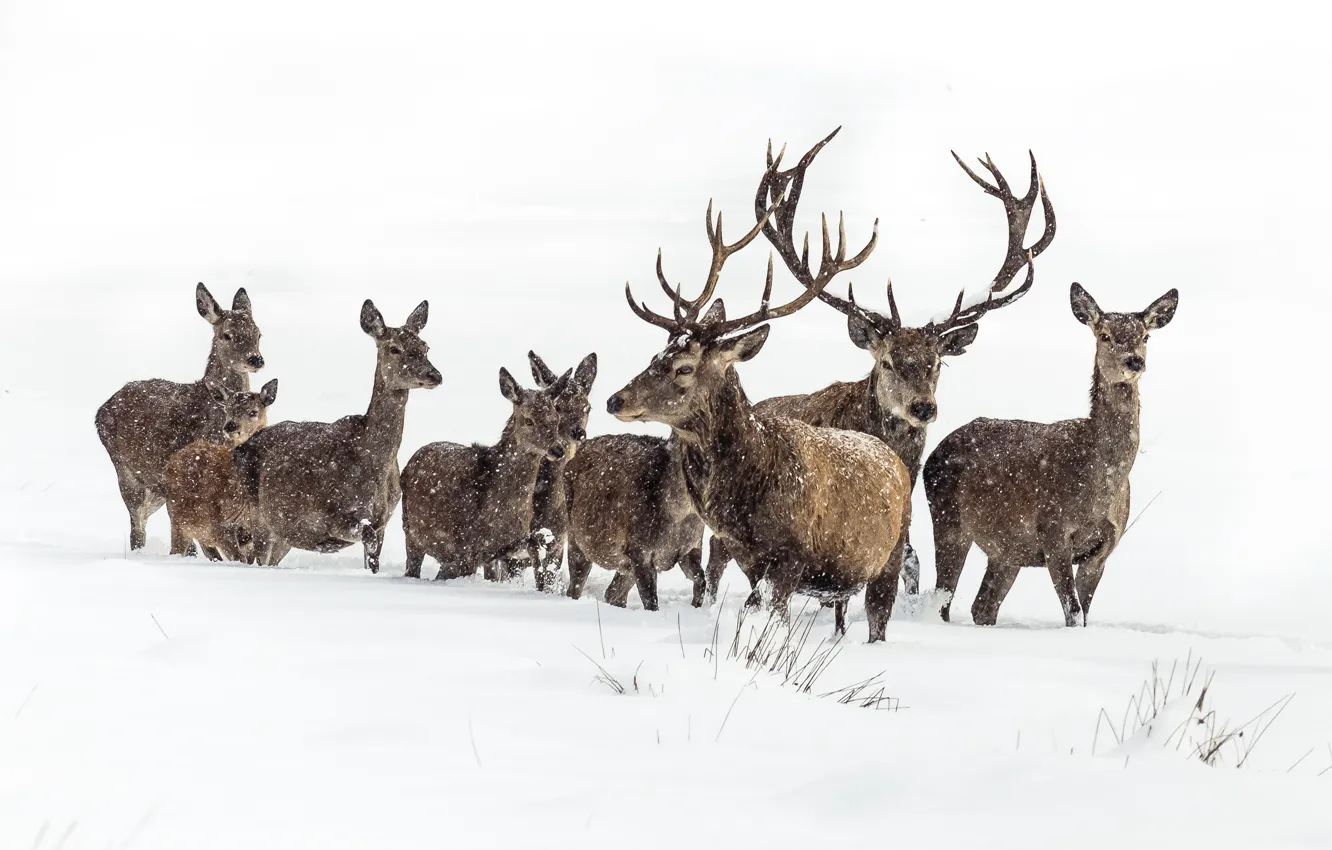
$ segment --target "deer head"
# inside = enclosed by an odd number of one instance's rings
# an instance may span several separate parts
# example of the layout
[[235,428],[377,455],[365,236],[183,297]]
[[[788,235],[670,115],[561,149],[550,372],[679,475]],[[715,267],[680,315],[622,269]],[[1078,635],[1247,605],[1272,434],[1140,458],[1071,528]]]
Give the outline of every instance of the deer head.
[[232,392],[217,384],[209,383],[208,387],[214,399],[224,411],[223,431],[226,439],[234,445],[239,445],[267,426],[267,409],[275,402],[278,384],[277,379],[272,379],[263,386],[259,392]]
[[[559,429],[562,442],[568,447],[568,457],[572,457],[577,447],[587,436],[586,427],[591,408],[587,398],[597,373],[597,356],[594,352],[586,356],[571,373],[567,372],[558,378],[536,353],[530,350],[528,355],[534,379],[538,387],[551,394],[559,420]],[[564,383],[562,391],[554,393],[562,379]]]
[[501,394],[514,405],[511,421],[513,439],[521,450],[542,456],[549,460],[561,460],[567,455],[573,442],[561,434],[561,419],[555,405],[555,399],[566,390],[571,377],[568,371],[547,389],[531,390],[521,387],[507,370],[501,366],[499,374]]
[[428,301],[422,301],[410,314],[403,326],[396,328],[387,327],[381,314],[370,299],[363,303],[360,319],[362,330],[375,341],[378,349],[377,362],[377,378],[386,389],[403,391],[420,388],[433,388],[442,384],[442,376],[427,358],[429,346],[418,336],[428,320]]
[[1165,326],[1172,320],[1178,304],[1178,290],[1172,289],[1141,312],[1119,313],[1104,313],[1092,297],[1079,283],[1072,283],[1070,295],[1073,316],[1092,330],[1096,339],[1096,371],[1109,383],[1136,383],[1146,368],[1146,345],[1151,331]]
[[[993,185],[976,174],[954,152],[953,156],[980,188],[1003,202],[1008,220],[1008,245],[1004,262],[992,282],[984,301],[964,308],[961,293],[949,318],[917,327],[902,326],[890,281],[886,290],[890,311],[888,317],[857,304],[850,286],[845,300],[823,290],[818,298],[848,316],[848,333],[853,343],[874,357],[872,383],[880,409],[918,428],[927,426],[938,415],[935,394],[944,357],[962,355],[977,336],[979,320],[988,312],[1011,304],[1026,294],[1033,282],[1032,260],[1049,246],[1055,234],[1055,216],[1032,154],[1030,187],[1024,197],[1015,197],[1007,182],[988,156],[981,162],[994,178]],[[794,242],[794,220],[807,170],[819,151],[840,132],[840,127],[817,144],[793,168],[780,172],[773,167],[771,142],[768,149],[769,168],[755,198],[755,217],[763,217],[768,204],[777,204],[762,231],[798,281],[810,288],[817,283],[809,264],[808,234],[799,253]],[[1022,246],[1038,194],[1043,206],[1045,230],[1040,240],[1028,249]],[[998,298],[1024,264],[1028,269],[1027,279],[1017,290]]]
[[201,281],[196,287],[196,306],[201,316],[213,326],[214,338],[212,352],[224,370],[245,373],[258,371],[264,367],[264,360],[259,350],[260,332],[253,319],[251,302],[245,289],[241,288],[236,291],[230,311],[222,308]]
[[[793,300],[775,308],[770,305],[774,266],[770,255],[765,286],[758,310],[745,316],[727,320],[724,303],[718,298],[704,313],[703,307],[714,294],[724,261],[753,241],[782,203],[778,196],[772,206],[759,211],[758,221],[750,231],[730,246],[724,242],[720,212],[714,226],[711,201],[705,216],[705,229],[714,256],[701,295],[691,300],[683,299],[679,285],[672,289],[663,272],[660,250],[656,266],[659,285],[673,299],[673,316],[658,315],[635,301],[627,283],[625,296],[636,316],[669,332],[668,344],[635,379],[608,400],[607,411],[623,421],[658,421],[680,429],[707,407],[708,401],[726,381],[733,365],[753,358],[761,349],[770,331],[766,322],[795,313],[817,297],[836,274],[862,264],[877,243],[877,219],[870,242],[854,257],[846,258],[845,221],[840,221],[837,251],[832,252],[826,216],[822,222],[823,255],[817,275],[811,273],[805,290]],[[774,159],[771,155],[761,185],[771,185],[781,161],[780,152]]]

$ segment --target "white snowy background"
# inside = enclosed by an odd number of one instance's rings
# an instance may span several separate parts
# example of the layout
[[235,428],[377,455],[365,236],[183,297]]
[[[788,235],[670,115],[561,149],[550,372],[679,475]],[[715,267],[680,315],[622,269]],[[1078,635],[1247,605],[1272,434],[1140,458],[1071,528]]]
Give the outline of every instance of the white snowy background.
[[[1328,52],[1312,7],[1272,2],[1242,12],[1176,3],[820,4],[491,4],[5,0],[0,5],[0,834],[0,847],[409,847],[698,843],[929,847],[986,841],[995,846],[1327,846],[1332,728],[1332,630],[1326,501],[1324,310],[1329,279]],[[810,171],[801,224],[843,209],[856,248],[880,218],[880,247],[849,279],[878,308],[889,276],[909,323],[947,311],[960,287],[979,296],[1003,256],[1003,213],[949,157],[991,155],[1020,191],[1034,150],[1060,222],[1028,298],[983,320],[977,343],[944,371],[930,445],[977,415],[1054,420],[1085,414],[1094,344],[1068,310],[1068,283],[1081,281],[1107,310],[1139,310],[1172,286],[1182,293],[1175,322],[1152,337],[1143,391],[1142,450],[1132,477],[1136,511],[1159,495],[1111,559],[1087,630],[1064,630],[1046,573],[1024,572],[992,630],[966,622],[984,560],[974,551],[951,626],[899,612],[885,645],[866,646],[863,614],[825,681],[838,687],[879,671],[908,710],[873,713],[814,699],[703,659],[717,612],[693,612],[678,576],[667,582],[663,613],[597,611],[604,572],[580,604],[518,588],[404,583],[396,519],[380,577],[361,573],[358,555],[295,554],[278,570],[214,567],[165,558],[166,512],[151,522],[149,554],[126,555],[127,520],[91,419],[98,405],[131,378],[198,379],[210,337],[192,302],[196,280],[225,302],[245,285],[263,333],[264,378],[281,379],[274,418],[329,419],[365,409],[374,357],[356,322],[361,299],[372,297],[393,325],[428,297],[427,339],[445,385],[411,397],[401,460],[429,440],[494,440],[508,412],[495,378],[501,364],[523,374],[529,347],[562,370],[593,349],[601,357],[590,433],[622,430],[603,405],[665,341],[624,306],[623,282],[663,309],[651,266],[661,245],[668,275],[697,287],[709,259],[701,219],[710,196],[737,234],[748,220],[768,138],[798,154],[839,124],[844,128]],[[1217,710],[1241,722],[1288,692],[1298,695],[1242,772],[1120,759],[1089,754],[1100,708],[1117,717],[1150,668],[1193,652],[1215,667]],[[862,377],[870,362],[847,338],[843,316],[818,304],[782,322],[741,378],[754,399]],[[733,310],[754,305],[767,252],[761,240],[729,263],[720,290]],[[630,679],[639,661],[659,695],[617,696],[591,681],[603,641],[613,672]],[[918,491],[913,535],[933,584],[928,512]]]

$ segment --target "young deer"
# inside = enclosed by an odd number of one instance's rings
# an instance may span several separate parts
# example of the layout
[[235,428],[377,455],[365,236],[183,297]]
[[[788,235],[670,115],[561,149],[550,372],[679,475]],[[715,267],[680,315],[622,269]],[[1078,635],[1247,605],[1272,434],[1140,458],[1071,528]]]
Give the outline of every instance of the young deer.
[[[872,372],[860,381],[835,383],[814,393],[771,398],[754,405],[758,413],[799,419],[813,425],[839,428],[869,434],[885,442],[908,467],[913,489],[920,472],[927,428],[937,415],[936,393],[943,357],[962,355],[977,336],[979,320],[991,311],[1014,303],[1028,292],[1034,279],[1031,261],[1053,242],[1057,221],[1032,154],[1029,190],[1022,198],[1015,197],[1006,180],[988,156],[981,162],[995,180],[991,185],[953,154],[961,168],[988,194],[1002,201],[1007,217],[1007,249],[1001,268],[992,280],[984,301],[964,308],[961,293],[947,319],[917,327],[903,327],[890,282],[887,287],[888,317],[857,304],[849,285],[847,300],[822,291],[818,299],[846,315],[850,340],[873,357]],[[819,151],[840,132],[840,127],[816,145],[790,170],[775,173],[760,186],[754,202],[757,218],[784,193],[786,198],[762,231],[799,283],[807,287],[814,285],[807,264],[808,244],[798,253],[794,236],[794,218],[808,168]],[[907,537],[902,581],[908,594],[919,592],[919,562]],[[709,585],[713,593],[730,557],[724,545],[713,544],[709,553]],[[1022,247],[1038,195],[1043,207],[1044,233],[1033,246]],[[1007,295],[995,297],[1006,290],[1024,264],[1029,268],[1025,282]],[[768,163],[772,163],[772,144],[768,147]]]
[[428,319],[428,302],[422,301],[400,328],[387,327],[379,310],[367,299],[361,308],[361,329],[375,341],[377,352],[376,370],[368,410],[364,415],[350,415],[333,422],[283,422],[264,429],[236,449],[233,455],[254,514],[253,534],[257,561],[266,565],[278,564],[291,548],[322,552],[335,552],[359,542],[363,545],[365,567],[377,573],[385,526],[401,498],[397,457],[402,437],[409,390],[438,387],[443,378],[428,359],[428,345],[418,336]]
[[[714,257],[701,295],[689,301],[673,290],[674,316],[662,316],[635,302],[626,284],[626,296],[636,316],[669,332],[671,341],[643,372],[608,400],[608,411],[624,421],[654,421],[668,424],[683,445],[685,489],[703,520],[758,577],[770,580],[773,610],[785,617],[791,595],[798,592],[835,603],[838,633],[844,632],[846,600],[865,587],[870,642],[884,639],[901,567],[905,527],[909,519],[910,480],[906,467],[883,442],[863,434],[813,426],[789,418],[756,416],[732,367],[758,354],[771,328],[765,322],[792,314],[812,301],[839,272],[856,267],[872,252],[878,231],[858,255],[846,260],[844,223],[835,255],[831,249],[825,217],[823,229],[823,253],[819,273],[795,300],[771,308],[772,260],[758,311],[729,321],[720,299],[702,312],[715,290],[724,261],[756,237],[772,209],[737,244],[724,244],[720,215],[714,227],[710,204],[705,225]],[[764,180],[771,180],[781,155],[770,164]],[[672,291],[662,275],[662,288]]]
[[244,288],[236,290],[230,311],[221,308],[202,282],[196,286],[196,306],[200,315],[213,326],[213,340],[202,380],[187,385],[155,378],[126,384],[98,409],[95,419],[96,431],[116,470],[120,492],[130,518],[130,547],[137,550],[144,547],[146,522],[166,501],[164,470],[168,458],[183,446],[202,439],[215,439],[221,432],[224,414],[209,388],[209,383],[228,392],[249,392],[249,373],[262,369],[264,362],[259,352],[260,332],[253,319],[251,302]]
[[568,372],[546,390],[522,389],[506,368],[499,369],[500,391],[514,405],[499,442],[492,446],[466,446],[442,441],[421,447],[402,470],[403,518],[407,554],[406,577],[419,578],[425,554],[439,562],[438,581],[475,574],[478,565],[485,565],[487,578],[500,578],[506,562],[517,553],[527,554],[532,548],[533,493],[542,460],[560,461],[573,450],[574,442],[562,434],[555,402],[572,380]]
[[275,401],[279,381],[272,379],[258,392],[230,392],[215,386],[210,388],[225,414],[223,430],[227,443],[221,444],[204,440],[197,441],[175,452],[168,461],[165,470],[167,508],[171,523],[171,554],[192,554],[193,541],[197,541],[209,560],[251,561],[254,554],[245,551],[237,532],[245,527],[244,516],[248,502],[236,478],[231,450],[267,426],[267,410]]
[[645,610],[658,611],[657,574],[678,564],[694,585],[692,605],[702,606],[707,585],[701,563],[704,525],[688,496],[682,468],[682,450],[679,438],[664,439],[643,435],[617,434],[590,439],[567,466],[564,485],[567,500],[569,585],[567,592],[570,598],[579,599],[594,563],[617,573],[604,593],[607,604],[624,608],[630,589],[636,585]]
[[[1081,610],[1084,625],[1105,564],[1124,532],[1129,510],[1129,478],[1138,448],[1140,404],[1138,382],[1146,367],[1146,348],[1149,332],[1167,325],[1175,313],[1179,294],[1174,288],[1140,313],[1104,313],[1077,282],[1071,286],[1072,314],[1091,329],[1097,342],[1089,417],[1050,424],[979,418],[949,434],[934,450],[924,466],[924,483],[933,520],[939,589],[954,592],[972,542],[988,556],[987,570],[972,609],[974,623],[993,626],[1000,606],[1022,566],[1045,566],[1049,571],[1068,626],[1074,626]],[[949,620],[950,605],[943,606],[943,620]],[[1075,582],[1072,565],[1080,565]]]
[[[533,564],[536,587],[539,591],[552,592],[557,588],[557,577],[567,538],[567,511],[565,487],[566,468],[587,436],[586,427],[590,409],[588,396],[597,373],[597,356],[592,352],[580,362],[569,381],[553,396],[562,441],[571,448],[563,458],[556,460],[546,459],[542,461],[534,489],[532,529],[534,543],[539,550],[509,563],[510,576],[519,572],[529,564]],[[529,351],[528,355],[533,377],[538,387],[548,392],[554,392],[560,381],[555,374],[535,352]]]

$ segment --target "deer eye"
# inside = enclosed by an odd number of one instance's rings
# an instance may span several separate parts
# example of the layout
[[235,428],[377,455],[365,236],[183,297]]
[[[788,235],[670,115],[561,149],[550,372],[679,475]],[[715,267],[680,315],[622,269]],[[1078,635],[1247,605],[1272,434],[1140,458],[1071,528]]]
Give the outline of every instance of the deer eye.
[[529,417],[524,420],[525,425],[529,427],[533,427],[535,423],[532,418]]
[[889,359],[885,359],[881,361],[882,367],[887,370],[892,371],[894,368],[894,364]]
[[692,374],[694,371],[694,367],[689,365],[685,365],[678,367],[675,371],[676,376],[682,376]]
[[1110,342],[1111,338],[1109,334],[1105,333],[1101,333],[1099,336],[1100,340],[1106,342]]
[[222,335],[223,339],[227,341],[231,341],[233,339],[233,335],[229,332],[224,332]]
[[258,413],[256,412],[252,412],[249,414],[249,418],[254,419],[258,418]]
[[397,346],[390,346],[389,350],[390,354],[397,356],[401,354],[402,350]]

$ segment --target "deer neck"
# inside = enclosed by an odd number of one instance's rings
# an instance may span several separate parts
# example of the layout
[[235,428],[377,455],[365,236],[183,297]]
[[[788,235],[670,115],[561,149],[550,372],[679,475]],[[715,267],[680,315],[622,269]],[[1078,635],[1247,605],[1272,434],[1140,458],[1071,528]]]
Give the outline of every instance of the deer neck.
[[538,475],[542,468],[543,455],[529,450],[519,444],[514,433],[514,422],[512,416],[507,423],[500,440],[489,450],[491,457],[491,475],[487,488],[489,497],[487,504],[506,504],[517,508],[531,505]]
[[696,461],[692,466],[705,468],[709,476],[715,472],[728,477],[743,474],[745,469],[764,465],[762,434],[763,425],[754,415],[751,405],[737,377],[732,370],[709,398],[703,408],[695,413],[688,422],[674,429],[689,459]]
[[864,381],[865,390],[859,395],[864,409],[859,417],[867,427],[857,429],[880,439],[897,454],[908,468],[913,484],[917,480],[923,453],[926,432],[924,428],[915,426],[906,420],[883,408],[877,392],[877,368]]
[[1094,372],[1091,396],[1090,425],[1096,458],[1108,471],[1127,477],[1136,457],[1139,441],[1140,399],[1137,383],[1113,382],[1107,381],[1098,366]]
[[222,387],[231,392],[248,392],[250,388],[250,380],[249,373],[244,371],[238,371],[224,364],[219,353],[219,347],[216,341],[210,351],[204,374],[204,382],[209,383]]
[[402,439],[405,420],[405,411],[409,390],[388,388],[377,370],[371,397],[365,418],[365,447],[376,460],[386,463],[396,459]]

